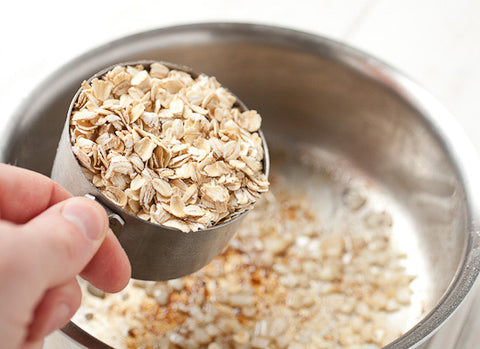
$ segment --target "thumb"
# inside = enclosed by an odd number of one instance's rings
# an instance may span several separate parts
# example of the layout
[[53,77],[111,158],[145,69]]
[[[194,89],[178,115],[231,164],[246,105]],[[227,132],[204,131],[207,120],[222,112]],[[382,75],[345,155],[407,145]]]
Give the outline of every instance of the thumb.
[[39,269],[38,271],[47,283],[46,288],[66,283],[80,273],[96,253],[105,238],[108,228],[108,219],[105,211],[101,205],[90,199],[75,197],[56,204],[21,227],[27,235],[33,260]]

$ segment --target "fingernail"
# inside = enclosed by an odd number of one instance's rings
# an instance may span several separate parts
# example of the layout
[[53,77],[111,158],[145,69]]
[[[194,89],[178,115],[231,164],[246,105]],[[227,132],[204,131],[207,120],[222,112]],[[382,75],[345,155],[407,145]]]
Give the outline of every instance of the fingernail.
[[59,303],[56,307],[47,327],[47,332],[48,334],[62,327],[69,321],[70,317],[70,309],[67,304],[63,303]]
[[103,227],[101,223],[98,215],[94,212],[92,207],[80,202],[72,201],[74,202],[68,202],[64,207],[62,211],[62,215],[68,220],[77,226],[86,236],[88,238],[92,240],[98,240],[103,234]]

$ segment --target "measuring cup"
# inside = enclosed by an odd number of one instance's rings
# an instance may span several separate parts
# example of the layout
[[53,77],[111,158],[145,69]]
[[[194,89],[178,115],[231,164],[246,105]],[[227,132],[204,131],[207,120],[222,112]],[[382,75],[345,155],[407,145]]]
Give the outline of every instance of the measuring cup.
[[[221,253],[238,228],[248,211],[244,211],[225,221],[206,229],[187,233],[141,219],[118,206],[101,193],[85,175],[71,148],[70,131],[70,118],[75,104],[82,90],[81,87],[75,94],[68,110],[66,119],[59,143],[52,171],[51,177],[74,195],[90,197],[100,203],[105,209],[109,218],[110,226],[126,253],[130,261],[132,269],[132,277],[138,279],[159,281],[173,279],[190,274],[200,269]],[[109,67],[99,72],[90,78],[88,82],[105,74],[116,65],[134,65],[141,64],[146,67],[157,61],[136,61],[117,64]],[[269,167],[269,157],[268,148],[263,133],[259,130],[264,152],[263,171],[268,177]],[[166,62],[158,62],[172,69],[187,72],[195,79],[198,75],[190,68]],[[242,111],[248,110],[246,106],[237,98],[236,106]]]

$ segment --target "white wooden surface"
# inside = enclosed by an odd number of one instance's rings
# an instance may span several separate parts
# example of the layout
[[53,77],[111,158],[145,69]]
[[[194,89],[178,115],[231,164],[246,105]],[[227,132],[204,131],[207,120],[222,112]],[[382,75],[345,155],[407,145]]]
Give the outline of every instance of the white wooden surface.
[[[176,24],[210,21],[243,21],[278,25],[307,31],[327,36],[350,44],[371,53],[401,70],[424,86],[446,105],[463,126],[472,142],[480,153],[480,79],[480,0],[299,0],[286,2],[277,0],[177,0],[173,1],[147,0],[128,1],[124,0],[109,1],[93,0],[72,1],[34,0],[3,3],[0,14],[0,104],[3,110],[0,119],[0,135],[6,120],[16,106],[42,78],[70,59],[102,43],[136,32]],[[469,318],[469,323],[462,333],[456,348],[480,348],[480,300]]]

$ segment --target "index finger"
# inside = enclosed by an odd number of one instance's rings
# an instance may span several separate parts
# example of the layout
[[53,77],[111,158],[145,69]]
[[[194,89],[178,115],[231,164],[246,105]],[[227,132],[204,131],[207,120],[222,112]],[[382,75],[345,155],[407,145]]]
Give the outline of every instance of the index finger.
[[72,196],[69,192],[49,178],[41,174],[25,169],[5,164],[0,164],[0,219],[7,220],[15,223],[22,224],[27,222],[51,206]]

